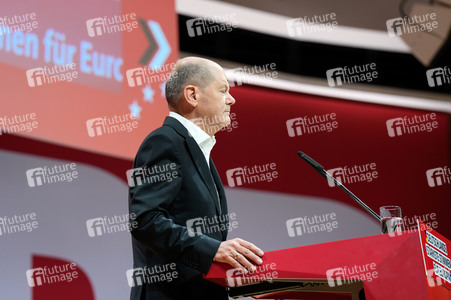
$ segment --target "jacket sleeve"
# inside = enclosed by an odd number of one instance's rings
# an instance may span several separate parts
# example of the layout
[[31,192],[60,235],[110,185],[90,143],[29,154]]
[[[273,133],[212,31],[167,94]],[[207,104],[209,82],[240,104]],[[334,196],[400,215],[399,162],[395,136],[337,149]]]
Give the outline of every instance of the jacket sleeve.
[[129,207],[131,219],[131,232],[134,238],[143,245],[165,259],[182,263],[203,273],[207,273],[221,242],[206,235],[190,235],[186,226],[175,224],[168,211],[171,204],[181,191],[183,182],[183,176],[191,176],[187,174],[183,174],[179,155],[177,152],[184,148],[183,140],[175,141],[162,134],[156,134],[149,137],[144,141],[135,159],[134,168],[142,168],[145,175],[148,179],[155,175],[151,169],[156,167],[169,168],[170,179],[142,183],[129,189]]

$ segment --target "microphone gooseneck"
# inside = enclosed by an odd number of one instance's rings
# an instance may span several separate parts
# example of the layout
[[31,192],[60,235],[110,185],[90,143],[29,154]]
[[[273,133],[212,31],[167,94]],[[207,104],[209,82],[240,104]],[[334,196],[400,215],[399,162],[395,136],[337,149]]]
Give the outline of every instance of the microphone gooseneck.
[[377,214],[368,206],[356,196],[349,190],[340,182],[337,180],[331,175],[318,163],[310,157],[304,153],[300,151],[298,151],[298,155],[311,166],[321,175],[325,178],[332,181],[344,191],[354,200],[369,213],[377,220],[375,221],[381,222],[381,217]]

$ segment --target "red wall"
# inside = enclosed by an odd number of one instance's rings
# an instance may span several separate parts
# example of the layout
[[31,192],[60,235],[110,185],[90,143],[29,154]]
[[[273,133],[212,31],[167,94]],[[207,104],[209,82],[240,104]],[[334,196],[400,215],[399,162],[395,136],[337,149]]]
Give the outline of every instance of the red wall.
[[[236,113],[235,126],[230,132],[224,131],[216,135],[217,143],[212,154],[225,186],[227,183],[226,170],[245,166],[260,165],[274,162],[277,166],[278,178],[270,182],[260,182],[241,185],[246,188],[294,194],[319,196],[329,198],[358,207],[346,194],[337,187],[329,187],[328,182],[297,156],[297,151],[303,151],[324,166],[325,170],[374,163],[377,176],[372,182],[343,183],[378,214],[379,207],[385,205],[400,205],[404,216],[411,217],[418,216],[431,218],[431,214],[436,214],[437,230],[447,237],[451,236],[451,220],[448,215],[451,210],[451,186],[449,182],[439,186],[429,187],[426,175],[427,169],[450,167],[449,118],[447,114],[435,113],[436,128],[429,132],[405,133],[399,136],[389,137],[386,120],[407,116],[409,120],[417,115],[417,119],[433,112],[369,104],[248,86],[233,87],[231,93],[237,101],[231,111]],[[311,117],[336,113],[337,128],[329,132],[319,132],[290,137],[286,125],[287,120],[306,116]]]

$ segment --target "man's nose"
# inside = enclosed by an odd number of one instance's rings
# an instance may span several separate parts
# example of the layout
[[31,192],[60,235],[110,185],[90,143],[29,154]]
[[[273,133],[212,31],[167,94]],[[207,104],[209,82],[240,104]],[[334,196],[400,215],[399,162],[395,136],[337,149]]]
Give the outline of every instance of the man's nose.
[[234,97],[230,94],[228,94],[227,100],[226,104],[231,105],[235,104],[236,101]]

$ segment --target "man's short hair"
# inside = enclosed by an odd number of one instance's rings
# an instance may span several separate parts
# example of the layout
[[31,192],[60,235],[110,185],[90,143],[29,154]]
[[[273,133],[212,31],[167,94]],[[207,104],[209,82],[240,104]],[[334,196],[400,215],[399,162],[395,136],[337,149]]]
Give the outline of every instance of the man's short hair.
[[165,85],[165,96],[169,106],[174,107],[182,97],[184,92],[184,88],[188,85],[192,85],[197,86],[202,88],[213,82],[214,76],[211,71],[211,67],[204,63],[190,62],[186,62],[176,67],[171,73],[170,76]]

